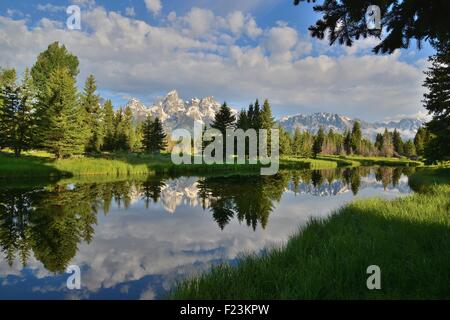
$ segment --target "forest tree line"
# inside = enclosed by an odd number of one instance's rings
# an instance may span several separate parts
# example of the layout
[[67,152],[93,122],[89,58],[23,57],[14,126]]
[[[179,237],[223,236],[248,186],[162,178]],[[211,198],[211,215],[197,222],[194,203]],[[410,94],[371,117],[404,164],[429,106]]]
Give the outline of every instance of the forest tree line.
[[[143,123],[136,123],[133,118],[133,113],[130,107],[115,109],[109,99],[102,104],[93,74],[87,78],[82,92],[78,92],[75,79],[79,73],[79,59],[56,41],[39,55],[31,69],[27,69],[19,82],[15,69],[0,69],[0,148],[11,148],[18,157],[24,151],[31,149],[40,149],[49,151],[59,158],[87,153],[110,152],[159,152],[167,148],[168,139],[160,119],[148,117]],[[289,134],[273,117],[269,101],[265,100],[261,107],[258,99],[246,109],[241,110],[236,117],[225,102],[216,114],[211,127],[225,134],[227,129],[267,129],[278,128],[280,132],[280,155],[303,157],[316,157],[320,154],[341,155],[424,157],[432,161],[449,159],[449,126],[448,92],[445,88],[449,78],[449,55],[448,48],[443,47],[436,55],[430,58],[431,65],[424,86],[430,89],[424,99],[425,106],[434,117],[432,121],[418,131],[414,139],[404,141],[397,130],[378,133],[374,142],[362,136],[360,123],[356,121],[351,129],[341,133],[321,127],[316,134],[298,129]]]
[[76,78],[79,72],[79,59],[56,41],[39,55],[32,69],[26,69],[20,82],[14,69],[0,69],[0,148],[11,148],[18,157],[24,151],[32,149],[46,150],[54,154],[57,158],[106,151],[126,151],[130,152],[144,150],[155,152],[165,148],[165,136],[159,119],[151,119],[142,124],[134,123],[132,111],[129,107],[115,109],[109,99],[102,104],[97,91],[96,81],[93,75],[88,76],[82,93],[78,92]]

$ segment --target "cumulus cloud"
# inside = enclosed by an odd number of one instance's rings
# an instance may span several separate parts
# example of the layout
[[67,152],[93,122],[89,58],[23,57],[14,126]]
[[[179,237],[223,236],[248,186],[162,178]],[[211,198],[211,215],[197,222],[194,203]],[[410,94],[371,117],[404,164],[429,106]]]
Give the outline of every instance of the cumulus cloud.
[[[157,26],[113,12],[100,7],[95,7],[84,14],[83,21],[88,27],[89,32],[67,31],[64,26],[46,18],[32,28],[26,21],[0,16],[0,52],[0,65],[18,67],[19,71],[33,64],[36,56],[52,42],[57,40],[63,43],[80,58],[80,80],[84,80],[88,73],[95,74],[100,88],[119,95],[138,96],[150,103],[155,98],[175,88],[185,97],[213,95],[219,99],[244,105],[258,97],[271,99],[275,114],[290,114],[294,113],[328,111],[374,120],[380,120],[387,116],[401,114],[416,114],[421,108],[422,83],[423,76],[421,66],[402,62],[399,53],[388,56],[375,56],[364,51],[369,44],[356,45],[357,54],[343,50],[339,55],[310,54],[322,45],[283,22],[262,30],[251,15],[235,11],[223,16],[216,15],[210,10],[195,8],[180,16],[173,12],[162,18]],[[323,46],[323,50],[330,50],[328,46]]]
[[152,13],[154,14],[158,14],[160,13],[162,9],[162,5],[161,0],[145,0],[145,4],[147,9]]

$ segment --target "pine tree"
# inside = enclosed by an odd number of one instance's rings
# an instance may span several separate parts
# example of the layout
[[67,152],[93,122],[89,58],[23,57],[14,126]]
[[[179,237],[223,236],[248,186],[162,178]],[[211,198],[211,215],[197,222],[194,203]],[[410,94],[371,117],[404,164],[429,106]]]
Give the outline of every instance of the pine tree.
[[247,114],[248,124],[249,128],[254,128],[253,123],[254,125],[254,108],[253,104],[250,104],[248,109]]
[[81,99],[81,103],[85,113],[85,124],[89,135],[86,146],[86,151],[91,152],[99,152],[103,143],[103,132],[102,111],[100,107],[100,98],[96,93],[97,87],[95,81],[94,75],[89,75],[86,81],[83,94]]
[[270,105],[268,100],[266,99],[264,102],[263,107],[261,111],[260,118],[260,123],[261,129],[266,130],[267,130],[267,150],[270,150],[271,153],[271,130],[274,126],[275,125],[275,121],[272,115],[272,113]]
[[348,130],[346,130],[344,138],[344,148],[347,155],[350,155],[352,152],[352,135],[350,131]]
[[246,131],[250,128],[250,124],[247,112],[245,110],[241,110],[241,111],[238,116],[238,119],[236,123],[236,128],[241,129],[244,131]]
[[414,142],[412,140],[408,140],[404,145],[404,155],[408,157],[411,157],[416,156],[416,152]]
[[261,128],[264,129],[268,130],[272,129],[275,123],[275,121],[272,115],[272,113],[270,105],[268,100],[266,99],[264,102],[262,111],[261,112]]
[[78,67],[79,65],[79,61],[77,57],[69,52],[64,45],[61,45],[57,42],[50,44],[46,50],[39,54],[36,62],[32,68],[31,73],[36,89],[42,93],[46,91],[46,84],[52,72],[60,68],[66,68],[71,77],[75,79],[79,72]]
[[20,89],[17,85],[17,79],[14,71],[14,78],[10,78],[8,82],[3,83],[1,87],[0,95],[0,99],[2,102],[2,106],[0,112],[0,138],[1,140],[0,145],[3,147],[12,147],[15,143],[17,132],[17,125],[16,116],[20,106],[20,102],[19,91]]
[[215,118],[212,124],[211,123],[211,127],[218,130],[222,133],[223,140],[223,156],[225,160],[226,154],[226,143],[227,139],[226,132],[227,129],[234,129],[236,120],[235,116],[232,114],[231,109],[227,106],[226,101],[221,107],[219,111],[216,113]]
[[122,108],[119,108],[116,112],[114,118],[115,133],[114,136],[114,148],[113,148],[115,151],[120,150],[124,150],[127,142],[127,139],[126,134],[124,128],[124,113]]
[[[370,2],[364,1],[344,1],[328,0],[314,6],[314,11],[320,16],[315,24],[309,27],[312,36],[321,39],[327,38],[330,44],[337,44],[350,46],[361,37],[374,36],[381,42],[372,50],[377,53],[392,53],[397,49],[408,48],[414,39],[419,41],[419,49],[422,40],[450,39],[450,25],[448,17],[444,13],[449,11],[449,1],[428,1],[406,0],[401,1],[390,0]],[[383,16],[383,33],[372,32],[365,27],[367,21],[366,14],[369,3],[379,5]],[[306,0],[293,0],[296,5]]]
[[144,148],[146,152],[151,152],[152,150],[153,141],[154,123],[153,119],[149,114],[146,119],[142,125],[142,143]]
[[252,128],[258,131],[260,128],[261,130],[261,111],[259,103],[259,102],[258,98],[255,102],[253,111],[252,124]]
[[31,149],[34,144],[34,137],[37,132],[36,129],[35,108],[37,93],[29,69],[27,68],[24,75],[19,93],[20,102],[15,119],[16,121],[16,139],[13,148],[16,155],[20,155],[22,151]]
[[150,150],[152,152],[159,153],[159,152],[164,150],[167,146],[167,144],[166,140],[167,136],[164,131],[162,123],[158,117],[156,117],[153,124],[152,137],[152,142]]
[[322,152],[322,147],[325,139],[324,132],[323,128],[321,127],[318,132],[316,138],[315,136],[314,143],[312,149],[313,157],[316,158],[318,157],[316,156]]
[[287,132],[286,131],[283,126],[280,125],[279,127],[280,147],[280,154],[283,155],[291,155],[292,153],[292,140],[290,134]]
[[146,151],[150,153],[158,153],[166,149],[167,145],[167,136],[164,131],[162,123],[157,116],[154,121],[151,116],[148,116],[142,126],[142,144]]
[[[78,70],[79,62],[77,57],[69,52],[64,45],[61,45],[57,42],[54,43],[50,44],[46,50],[40,53],[36,61],[31,70],[31,74],[37,93],[36,114],[35,112],[36,123],[39,131],[42,132],[46,130],[46,116],[48,113],[48,106],[47,104],[50,100],[47,82],[54,72],[59,69],[65,69],[69,76],[76,82],[76,77],[80,71]],[[36,139],[35,143],[37,147],[44,147],[43,135],[40,134],[35,137]],[[84,124],[82,129],[84,132]]]
[[446,40],[441,43],[434,43],[437,49],[437,53],[429,59],[431,66],[426,73],[426,79],[423,85],[429,90],[424,96],[424,106],[434,118],[426,125],[427,130],[430,134],[430,140],[425,147],[425,156],[429,162],[433,162],[450,160],[450,92],[449,88],[450,78],[450,41]]
[[377,133],[375,143],[375,148],[380,152],[382,150],[383,144],[383,135],[381,133]]
[[294,155],[299,156],[302,154],[302,150],[303,138],[301,131],[298,127],[295,128],[293,142],[292,151]]
[[232,113],[230,108],[227,106],[226,101],[221,107],[219,111],[216,113],[215,118],[212,124],[211,123],[211,127],[220,131],[225,138],[226,130],[229,129],[233,129],[235,125],[236,118],[235,117]]
[[75,80],[66,68],[59,68],[52,72],[49,79],[47,80],[45,94],[48,100],[45,102],[46,108],[43,120],[44,125],[41,129],[40,133],[42,137],[42,144],[45,149],[55,154],[58,159],[66,156],[80,154],[84,153],[84,148],[87,136],[83,121],[84,115],[77,99],[77,92]]
[[362,137],[361,126],[359,121],[355,121],[353,125],[351,140],[351,145],[354,153],[359,154],[361,153],[361,141]]
[[[14,87],[16,86],[17,77],[15,69],[4,69],[0,68],[0,117],[3,112],[4,100],[3,95],[10,91]],[[0,123],[0,149],[4,147],[5,139],[5,130],[8,129],[6,121],[4,124]]]
[[402,155],[403,153],[403,142],[399,132],[395,128],[393,135],[392,140],[393,138],[393,144],[394,150],[398,155]]
[[429,133],[428,133],[426,128],[420,127],[417,132],[415,136],[414,141],[416,152],[418,156],[423,156],[424,154],[424,149],[427,142],[428,144],[429,137]]
[[17,87],[15,75],[15,72],[9,74],[8,78],[0,88],[0,100],[2,100],[2,106],[0,114],[0,129],[1,145],[12,149],[16,156],[20,156],[22,151],[30,149],[32,145],[34,133],[34,114],[35,92],[29,69],[26,69],[21,85]]
[[121,108],[117,111],[115,119],[116,132],[115,143],[115,150],[127,151],[131,151],[133,146],[135,142],[135,134],[133,126],[133,117],[131,108],[127,107],[124,110]]
[[392,133],[387,130],[387,128],[385,128],[385,130],[383,134],[383,145],[382,149],[381,154],[386,157],[392,157],[394,153],[393,138]]
[[114,149],[114,137],[115,133],[114,116],[114,111],[113,106],[111,100],[107,100],[104,105],[103,108],[104,112],[104,134],[103,141],[104,141],[102,149],[106,151],[113,151]]

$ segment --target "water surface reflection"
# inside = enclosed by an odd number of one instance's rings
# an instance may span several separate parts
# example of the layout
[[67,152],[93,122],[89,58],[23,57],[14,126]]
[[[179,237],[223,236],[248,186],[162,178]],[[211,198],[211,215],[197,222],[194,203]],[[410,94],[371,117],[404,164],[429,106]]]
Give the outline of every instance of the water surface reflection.
[[[242,252],[257,252],[263,248],[279,245],[311,217],[325,217],[334,209],[357,197],[378,196],[389,198],[410,193],[407,177],[413,169],[391,168],[353,168],[345,169],[314,171],[286,171],[274,176],[184,177],[153,177],[135,180],[89,183],[69,181],[43,187],[0,187],[0,299],[53,298],[155,299],[163,297],[178,279],[206,269],[213,264],[225,261],[233,263]],[[70,291],[65,288],[67,275],[63,273],[69,264],[79,265],[82,270],[82,291]]]

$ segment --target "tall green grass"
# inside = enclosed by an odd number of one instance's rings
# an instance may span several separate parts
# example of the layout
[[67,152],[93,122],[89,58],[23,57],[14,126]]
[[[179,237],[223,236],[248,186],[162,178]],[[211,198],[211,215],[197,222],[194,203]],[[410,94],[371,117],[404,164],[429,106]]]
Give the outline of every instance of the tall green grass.
[[[375,199],[357,201],[338,210],[327,220],[313,220],[296,235],[292,237],[284,247],[271,250],[261,255],[252,255],[241,258],[237,267],[226,265],[215,267],[208,273],[181,283],[175,288],[170,297],[174,299],[397,299],[450,298],[450,185],[432,186],[428,192],[390,201]],[[381,269],[381,290],[368,290],[366,283],[368,276],[366,270],[369,265],[378,265]]]
[[[166,173],[208,173],[219,172],[224,173],[231,172],[259,172],[262,166],[261,164],[190,164],[174,165],[169,154],[156,155],[152,155],[128,153],[105,154],[93,155],[89,157],[79,157],[57,160],[51,155],[47,153],[33,152],[28,152],[18,159],[9,153],[0,153],[0,178],[40,177],[97,176],[103,175],[110,176],[128,176],[141,174]],[[320,159],[282,158],[280,161],[280,169],[325,169],[338,167],[338,162]]]

